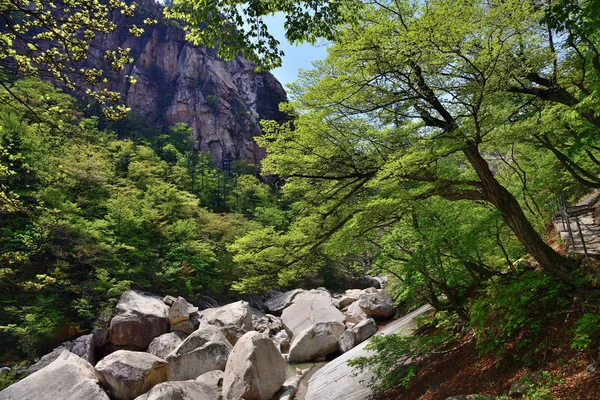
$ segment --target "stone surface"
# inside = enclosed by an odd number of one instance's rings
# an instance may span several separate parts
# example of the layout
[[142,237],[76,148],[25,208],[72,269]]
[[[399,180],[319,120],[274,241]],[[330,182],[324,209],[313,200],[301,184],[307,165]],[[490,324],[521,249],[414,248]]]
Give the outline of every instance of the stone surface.
[[190,320],[190,314],[198,312],[198,308],[194,307],[190,304],[182,297],[178,297],[173,303],[170,308],[169,313],[169,318],[171,326],[175,325],[182,322]]
[[264,303],[264,308],[273,315],[280,316],[285,308],[291,305],[295,297],[302,293],[306,291],[302,289],[295,289],[284,293],[276,294],[271,297],[266,301]]
[[223,382],[223,395],[225,399],[234,399],[243,398],[247,400],[270,400],[286,380],[286,362],[270,339],[257,332],[247,332],[237,343],[230,354],[225,371]]
[[356,333],[349,329],[347,329],[339,339],[338,344],[338,348],[341,353],[344,353],[355,347],[357,343],[356,337]]
[[156,356],[162,359],[164,359],[172,352],[185,340],[186,336],[183,332],[171,332],[162,335],[156,338],[152,341],[148,347],[147,352]]
[[289,337],[295,338],[295,336],[316,324],[322,322],[338,322],[343,325],[345,317],[333,304],[331,296],[328,292],[320,290],[313,290],[299,294],[296,296],[292,304],[283,311],[282,316],[282,322]]
[[164,303],[169,306],[172,306],[177,299],[174,296],[168,295],[164,297],[163,300]]
[[154,386],[169,379],[169,366],[166,361],[151,354],[143,352],[137,352],[125,350],[118,350],[101,360],[95,367],[99,378],[102,383],[110,392],[113,398],[120,400],[126,400],[133,399],[149,390]]
[[542,382],[546,379],[538,372],[526,375],[520,378],[511,385],[508,396],[512,397],[520,397],[524,394],[534,385]]
[[356,344],[360,343],[372,336],[377,332],[377,325],[375,321],[371,318],[367,318],[354,325],[351,329],[356,335]]
[[208,324],[220,327],[223,333],[232,345],[235,345],[238,339],[248,331],[253,330],[252,318],[253,314],[251,309],[246,301],[240,301],[223,306],[204,310],[199,312],[200,324]]
[[[306,395],[304,400],[363,400],[368,398],[373,394],[371,389],[366,386],[363,382],[368,382],[373,376],[372,372],[368,370],[356,373],[357,371],[347,365],[347,361],[356,357],[372,355],[373,353],[364,349],[367,342],[363,342],[354,348],[338,357],[324,366],[310,378]],[[405,334],[409,334],[414,328],[414,317],[420,316],[430,310],[431,306],[424,306],[407,315],[389,324],[377,334],[387,335],[396,333]]]
[[[119,73],[110,75],[110,89],[120,92],[125,103],[135,113],[144,117],[152,124],[158,126],[170,126],[180,122],[188,123],[192,130],[192,134],[197,150],[211,153],[215,165],[222,168],[227,160],[244,159],[256,164],[265,156],[265,151],[254,142],[253,138],[261,134],[260,119],[272,119],[281,121],[286,117],[278,110],[278,104],[286,99],[285,91],[273,75],[267,72],[254,72],[254,64],[239,57],[227,62],[218,58],[216,50],[201,46],[196,46],[186,40],[184,30],[160,17],[162,7],[153,1],[138,1],[146,17],[158,19],[159,23],[145,28],[145,34],[137,38],[130,35],[127,30],[131,22],[119,17],[116,22],[119,26],[113,33],[99,36],[92,43],[91,55],[86,62],[97,67],[98,60],[102,60],[106,49],[114,49],[120,46],[131,49],[129,54],[134,60]],[[132,75],[138,82],[130,85],[124,75]],[[104,70],[111,71],[110,65],[99,65]]]
[[171,380],[186,380],[195,379],[200,375],[215,369],[224,370],[230,352],[232,347],[218,327],[207,325],[201,327],[189,336],[171,353],[166,358],[171,370]]
[[169,332],[169,308],[160,298],[140,293],[141,292],[130,290],[123,293],[117,305],[117,315],[114,316],[110,324],[110,342],[119,346],[134,346],[140,349],[145,349],[153,339],[165,333]]
[[338,303],[338,307],[339,309],[343,309],[349,306],[356,301],[358,301],[360,297],[364,294],[363,290],[357,289],[348,289],[350,290],[346,290],[345,294],[340,297]]
[[173,381],[171,382],[163,382],[153,387],[150,391],[143,395],[136,398],[136,400],[218,400],[220,397],[219,393],[214,389],[200,382],[190,381]]
[[345,321],[351,323],[357,323],[367,318],[367,316],[362,310],[359,305],[358,301],[351,304],[344,313],[345,317]]
[[95,342],[93,334],[89,334],[80,337],[72,341],[64,342],[61,346],[56,348],[51,352],[41,357],[39,361],[27,368],[26,374],[29,375],[47,366],[58,358],[64,351],[68,351],[84,359],[94,366],[95,362]]
[[67,351],[63,351],[54,361],[44,368],[11,385],[0,393],[1,400],[108,400],[109,398],[100,385],[96,376],[93,366],[88,362],[78,356]]
[[393,318],[395,314],[392,297],[381,293],[373,293],[373,294],[362,296],[358,302],[358,304],[361,309],[367,316],[380,320],[384,320]]
[[210,387],[217,389],[223,384],[224,372],[220,370],[214,370],[205,373],[197,377],[194,381],[208,385]]
[[96,328],[92,330],[92,334],[94,337],[94,344],[97,348],[98,347],[105,345],[109,340],[109,330],[106,328]]
[[297,363],[315,360],[334,352],[338,349],[338,342],[344,331],[345,327],[343,323],[338,321],[331,322],[321,322],[317,323],[296,335],[291,344],[289,355],[289,363]]

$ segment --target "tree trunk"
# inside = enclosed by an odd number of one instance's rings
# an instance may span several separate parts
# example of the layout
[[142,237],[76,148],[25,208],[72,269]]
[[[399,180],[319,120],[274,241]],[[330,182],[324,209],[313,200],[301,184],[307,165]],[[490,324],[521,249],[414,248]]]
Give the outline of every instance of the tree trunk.
[[573,285],[571,273],[575,267],[574,261],[560,255],[544,242],[527,219],[520,205],[511,193],[496,180],[486,160],[480,155],[477,143],[471,143],[462,151],[478,175],[483,185],[483,191],[488,201],[495,206],[527,251],[539,264],[543,269],[555,277],[568,284]]

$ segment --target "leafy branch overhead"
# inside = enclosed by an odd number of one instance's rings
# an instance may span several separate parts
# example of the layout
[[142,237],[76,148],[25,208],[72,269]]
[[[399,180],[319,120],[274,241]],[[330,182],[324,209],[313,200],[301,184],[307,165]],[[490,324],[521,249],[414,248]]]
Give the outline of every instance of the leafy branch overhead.
[[[49,1],[5,0],[1,2],[2,9],[0,39],[0,67],[4,73],[16,73],[20,76],[37,76],[52,80],[72,92],[82,92],[103,106],[105,115],[111,119],[121,118],[129,109],[120,102],[120,94],[107,88],[109,73],[100,68],[108,61],[113,72],[121,72],[125,64],[131,62],[128,48],[98,49],[93,48],[94,40],[115,31],[119,25],[116,21],[125,21],[136,14],[136,4],[118,0],[107,1],[65,0]],[[143,22],[143,26],[128,25],[129,32],[137,37],[143,33],[143,27],[157,22],[151,18],[146,18]],[[7,76],[0,80],[1,85],[7,90]],[[130,82],[135,82],[132,76],[126,76]],[[91,58],[90,62],[82,62]]]

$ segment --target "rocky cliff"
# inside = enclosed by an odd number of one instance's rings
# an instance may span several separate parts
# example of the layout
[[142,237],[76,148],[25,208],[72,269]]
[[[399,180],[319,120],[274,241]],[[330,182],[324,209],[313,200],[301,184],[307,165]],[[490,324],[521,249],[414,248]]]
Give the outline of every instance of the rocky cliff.
[[[286,99],[286,94],[281,85],[271,73],[255,73],[253,63],[239,57],[227,62],[218,58],[215,50],[200,46],[195,46],[185,40],[185,33],[175,22],[161,19],[162,7],[151,0],[139,0],[140,10],[137,17],[141,20],[149,16],[159,20],[158,24],[147,28],[142,36],[134,37],[128,33],[126,27],[118,28],[115,32],[95,39],[93,54],[101,60],[105,49],[112,49],[121,46],[132,49],[130,54],[134,61],[113,79],[112,88],[118,90],[127,105],[136,113],[146,116],[151,123],[163,128],[182,121],[190,125],[198,150],[211,153],[217,166],[223,166],[223,160],[246,159],[256,165],[266,154],[252,139],[261,134],[260,119],[282,120],[283,116],[278,110],[278,104]],[[134,76],[137,82],[131,86],[125,78],[126,74]]]

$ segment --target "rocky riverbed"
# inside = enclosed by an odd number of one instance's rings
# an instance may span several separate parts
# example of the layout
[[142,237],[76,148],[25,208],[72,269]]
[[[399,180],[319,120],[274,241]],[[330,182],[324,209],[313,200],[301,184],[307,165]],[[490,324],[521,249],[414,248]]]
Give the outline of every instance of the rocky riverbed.
[[[162,298],[146,293],[130,290],[123,293],[110,320],[90,333],[60,346],[27,369],[26,377],[0,393],[0,400],[134,399],[153,400],[178,398],[183,400],[234,399],[263,400],[272,399],[292,400],[300,388],[299,398],[327,398],[311,396],[312,392],[325,385],[322,372],[335,362],[324,367],[324,359],[347,358],[355,347],[377,332],[377,321],[392,319],[395,313],[391,298],[382,288],[354,289],[333,295],[324,288],[310,290],[298,289],[282,293],[270,291],[263,296],[219,306],[209,298],[192,304],[182,297],[167,296]],[[308,381],[317,383],[307,387]]]

